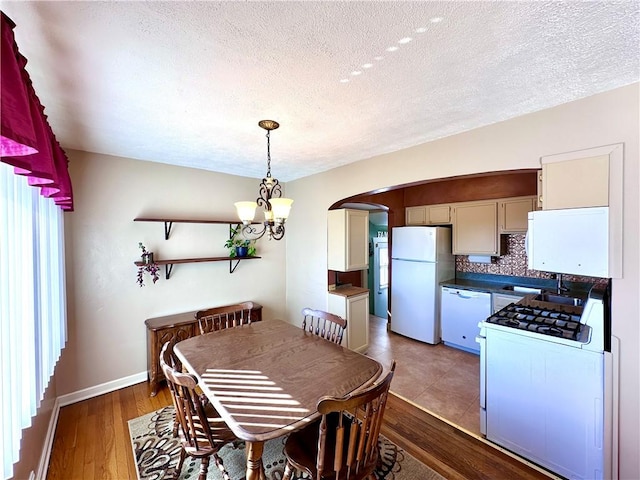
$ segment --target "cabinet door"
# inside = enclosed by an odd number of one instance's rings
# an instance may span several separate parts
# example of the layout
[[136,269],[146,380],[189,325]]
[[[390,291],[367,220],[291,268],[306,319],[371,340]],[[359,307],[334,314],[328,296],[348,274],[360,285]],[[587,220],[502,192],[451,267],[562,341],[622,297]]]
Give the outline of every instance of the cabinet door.
[[347,298],[348,344],[348,348],[361,353],[367,350],[369,343],[369,294],[365,294]]
[[348,212],[347,237],[348,244],[347,259],[347,271],[360,270],[367,269],[369,262],[368,239],[369,225],[369,215],[367,211],[357,210],[352,210]]
[[535,197],[526,197],[524,198],[517,198],[504,200],[499,202],[500,230],[500,234],[513,233],[526,233],[528,224],[528,212],[535,210]]
[[429,224],[436,224],[440,225],[447,224],[451,224],[451,209],[450,205],[434,205],[428,207],[428,220]]
[[592,157],[542,164],[543,210],[547,210],[571,208],[609,206],[609,155],[600,155]]
[[369,293],[349,297],[333,294],[328,294],[328,304],[327,308],[329,312],[341,316],[347,320],[347,328],[343,340],[342,346],[361,353],[367,350],[369,343]]
[[491,298],[492,296],[492,312],[495,313],[512,303],[515,303],[524,298],[523,296],[511,295],[500,294],[496,293],[492,293]]
[[490,201],[488,202],[477,202],[457,204],[453,209],[453,222],[454,226],[453,231],[453,255],[463,254],[498,255],[499,251],[497,216],[497,201]]
[[406,225],[423,225],[427,224],[427,206],[415,206],[413,207],[405,207],[405,221]]
[[338,271],[351,271],[367,269],[369,257],[368,250],[369,215],[367,210],[339,209],[328,211],[328,249],[327,253],[328,269]]

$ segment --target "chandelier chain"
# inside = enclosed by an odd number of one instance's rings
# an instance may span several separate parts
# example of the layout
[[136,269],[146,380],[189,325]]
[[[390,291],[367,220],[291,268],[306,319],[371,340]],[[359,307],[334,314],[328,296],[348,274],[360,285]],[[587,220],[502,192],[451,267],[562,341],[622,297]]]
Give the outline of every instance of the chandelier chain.
[[267,173],[267,178],[271,177],[271,170],[270,166],[271,162],[270,151],[270,131],[268,130],[266,134],[267,142],[267,166],[268,164]]

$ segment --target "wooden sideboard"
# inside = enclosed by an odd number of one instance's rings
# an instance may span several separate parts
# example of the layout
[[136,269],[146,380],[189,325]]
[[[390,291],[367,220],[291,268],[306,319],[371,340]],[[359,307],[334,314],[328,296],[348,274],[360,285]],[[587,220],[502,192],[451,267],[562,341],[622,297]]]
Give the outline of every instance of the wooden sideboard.
[[[156,396],[159,386],[159,382],[165,379],[164,375],[159,364],[159,355],[163,345],[168,341],[174,340],[181,341],[200,334],[198,324],[195,315],[198,310],[193,311],[148,319],[144,321],[147,329],[147,355],[148,379],[150,383],[151,392],[150,396]],[[262,305],[254,303],[254,308],[251,313],[251,321],[262,321]]]

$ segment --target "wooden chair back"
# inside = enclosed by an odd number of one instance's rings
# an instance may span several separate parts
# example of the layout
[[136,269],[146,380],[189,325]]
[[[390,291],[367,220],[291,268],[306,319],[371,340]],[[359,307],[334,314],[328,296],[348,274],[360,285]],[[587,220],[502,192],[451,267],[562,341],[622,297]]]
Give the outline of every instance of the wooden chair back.
[[244,302],[238,304],[212,308],[196,312],[196,316],[201,334],[247,324],[251,324],[251,312],[254,307],[253,302]]
[[332,342],[341,345],[343,337],[347,324],[347,320],[337,315],[328,312],[307,308],[302,309],[303,318],[302,327],[305,331],[312,333]]
[[199,457],[213,455],[225,444],[234,440],[234,436],[212,405],[196,390],[197,380],[194,375],[177,370],[174,366],[177,358],[173,352],[173,342],[166,342],[163,347],[160,356],[160,364],[167,381],[170,390],[176,413],[176,420],[179,425],[180,440],[187,455]]
[[284,452],[287,459],[283,480],[290,480],[294,471],[304,472],[313,480],[328,479],[352,480],[375,479],[374,472],[378,464],[379,457],[378,440],[390,385],[395,369],[394,360],[387,374],[378,382],[367,388],[351,394],[344,398],[330,397],[322,397],[318,403],[318,412],[322,414],[320,421],[291,434],[285,444]]

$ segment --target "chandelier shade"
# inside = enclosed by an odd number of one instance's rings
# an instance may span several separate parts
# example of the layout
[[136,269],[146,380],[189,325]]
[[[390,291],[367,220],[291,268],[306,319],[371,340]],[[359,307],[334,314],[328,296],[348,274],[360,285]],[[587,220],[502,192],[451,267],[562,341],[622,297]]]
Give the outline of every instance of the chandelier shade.
[[[266,233],[269,239],[279,240],[284,237],[285,229],[284,225],[289,215],[293,201],[294,200],[282,197],[282,190],[279,181],[271,176],[270,137],[270,132],[278,128],[279,124],[272,120],[263,120],[259,122],[259,126],[267,131],[267,173],[259,187],[259,197],[255,201],[242,201],[234,203],[239,218],[243,224],[242,233],[245,238],[256,239],[261,237]],[[261,227],[255,227],[253,223],[255,216],[255,212],[258,206],[264,208],[264,220]]]

